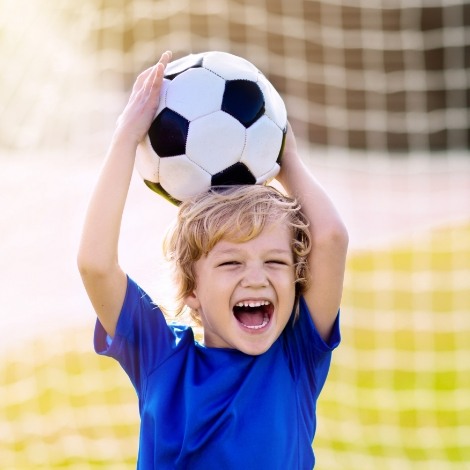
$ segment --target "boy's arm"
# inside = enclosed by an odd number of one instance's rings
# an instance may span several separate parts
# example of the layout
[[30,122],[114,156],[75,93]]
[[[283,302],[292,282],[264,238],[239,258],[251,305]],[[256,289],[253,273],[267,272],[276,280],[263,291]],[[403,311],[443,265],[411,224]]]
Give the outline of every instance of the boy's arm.
[[281,170],[277,178],[288,193],[299,200],[303,212],[309,220],[312,240],[312,247],[308,261],[310,273],[310,283],[304,297],[311,313],[315,325],[323,339],[328,340],[339,308],[342,294],[345,265],[348,242],[348,233],[335,207],[325,191],[303,163],[298,155],[297,148],[294,135],[289,125],[282,162]]
[[137,145],[145,136],[150,126],[158,106],[159,96],[164,70],[171,57],[171,52],[165,52],[155,66],[141,73],[136,80],[128,103],[118,120],[116,129],[103,166],[90,201],[84,224],[77,260],[80,273],[88,295],[102,325],[110,336],[114,336],[116,326],[127,288],[127,279],[118,262],[118,249],[121,221],[133,170]]

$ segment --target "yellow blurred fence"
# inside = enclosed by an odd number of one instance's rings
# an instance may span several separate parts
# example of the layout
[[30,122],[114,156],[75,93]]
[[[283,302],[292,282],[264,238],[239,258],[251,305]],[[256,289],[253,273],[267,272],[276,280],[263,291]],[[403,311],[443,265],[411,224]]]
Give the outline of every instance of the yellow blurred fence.
[[[318,430],[314,444],[319,468],[323,470],[411,469],[458,470],[470,467],[470,303],[469,287],[470,271],[470,224],[462,224],[432,231],[391,248],[353,253],[349,259],[342,315],[343,342],[334,355],[332,370],[318,405]],[[138,438],[138,406],[133,389],[125,374],[113,360],[96,356],[92,351],[92,324],[87,330],[70,330],[50,338],[40,338],[10,352],[0,363],[0,460],[2,469],[9,470],[66,468],[71,469],[134,469]]]

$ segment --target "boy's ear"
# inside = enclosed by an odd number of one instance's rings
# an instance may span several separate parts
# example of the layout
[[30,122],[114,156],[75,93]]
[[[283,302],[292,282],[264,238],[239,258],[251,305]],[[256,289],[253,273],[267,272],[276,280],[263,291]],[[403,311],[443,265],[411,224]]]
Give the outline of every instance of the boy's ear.
[[189,295],[185,297],[185,304],[191,309],[195,311],[197,311],[200,307],[200,303],[197,295],[195,291],[193,290]]

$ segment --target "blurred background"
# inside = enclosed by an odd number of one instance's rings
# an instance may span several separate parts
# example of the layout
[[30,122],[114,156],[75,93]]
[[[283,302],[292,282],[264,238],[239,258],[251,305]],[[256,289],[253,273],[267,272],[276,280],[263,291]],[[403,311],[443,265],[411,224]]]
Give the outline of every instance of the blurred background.
[[[243,56],[259,67],[282,94],[306,161],[334,199],[349,228],[351,241],[342,311],[343,344],[334,354],[332,369],[318,405],[318,429],[314,444],[319,469],[470,469],[470,75],[470,4],[462,0],[197,0],[0,0],[0,159],[2,166],[0,193],[0,279],[2,304],[0,315],[0,469],[103,468],[134,469],[138,438],[138,406],[132,386],[117,364],[93,354],[92,339],[95,316],[86,297],[75,266],[76,251],[86,206],[117,118],[127,99],[136,74],[155,62],[163,50],[172,49],[176,58],[195,51],[222,50]],[[155,195],[136,177],[132,183],[122,231],[122,265],[158,301],[171,297],[167,271],[161,269],[161,239],[176,210]]]

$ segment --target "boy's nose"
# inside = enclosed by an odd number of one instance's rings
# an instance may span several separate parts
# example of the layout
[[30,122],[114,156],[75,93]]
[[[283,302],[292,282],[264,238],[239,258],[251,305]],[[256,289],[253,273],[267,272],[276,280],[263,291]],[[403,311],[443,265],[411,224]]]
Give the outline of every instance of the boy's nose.
[[269,283],[267,276],[263,269],[257,268],[251,268],[246,270],[242,279],[241,284],[242,287],[266,287]]

